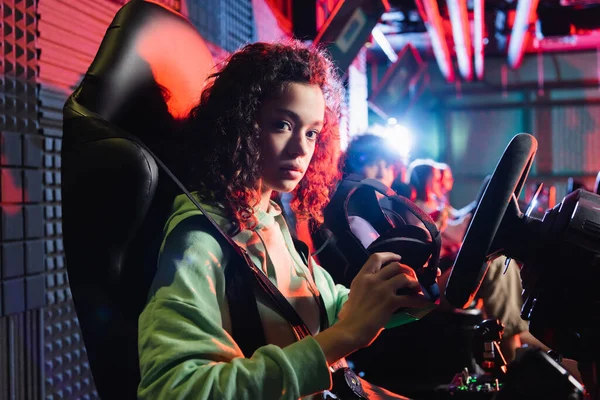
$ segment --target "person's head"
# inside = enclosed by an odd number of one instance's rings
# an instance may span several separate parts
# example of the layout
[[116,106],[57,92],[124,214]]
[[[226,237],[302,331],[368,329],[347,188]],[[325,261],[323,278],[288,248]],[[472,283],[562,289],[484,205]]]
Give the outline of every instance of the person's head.
[[449,165],[444,163],[439,163],[439,168],[441,172],[441,189],[443,195],[448,195],[452,189],[454,184],[454,180],[453,176],[452,171]]
[[320,49],[306,46],[296,40],[284,43],[254,43],[245,46],[228,57],[218,71],[212,74],[197,106],[192,111],[187,121],[183,146],[184,156],[190,169],[185,180],[192,190],[198,190],[204,198],[223,202],[233,219],[244,225],[254,221],[253,210],[264,193],[269,191],[294,192],[293,207],[300,217],[310,217],[320,222],[322,218],[322,210],[329,198],[329,192],[337,177],[337,165],[341,87],[331,62]]
[[390,188],[396,177],[399,173],[402,167],[399,155],[390,146],[389,142],[383,137],[372,134],[362,134],[354,138],[349,144],[344,157],[343,170],[343,175],[356,174],[366,178],[376,179]]
[[410,183],[416,190],[416,200],[426,201],[431,200],[434,196],[438,196],[441,191],[441,172],[437,165],[437,163],[432,160],[426,159],[416,159],[409,165],[408,172]]

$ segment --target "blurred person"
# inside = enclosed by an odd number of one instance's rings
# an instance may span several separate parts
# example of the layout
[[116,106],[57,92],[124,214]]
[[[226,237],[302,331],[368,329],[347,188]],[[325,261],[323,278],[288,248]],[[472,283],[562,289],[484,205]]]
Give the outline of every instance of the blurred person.
[[398,194],[409,198],[412,196],[411,191],[404,182],[404,178],[406,175],[406,166],[400,155],[389,142],[386,138],[370,133],[364,133],[354,137],[349,144],[342,158],[341,167],[343,177],[353,174],[357,175],[364,179],[370,178],[377,180],[386,186],[395,190]]
[[439,187],[440,191],[435,197],[439,200],[439,207],[443,208],[448,216],[446,228],[443,233],[443,237],[445,237],[447,242],[457,243],[459,247],[465,235],[474,211],[476,207],[476,200],[461,209],[457,209],[452,206],[450,202],[450,195],[454,185],[454,179],[451,167],[447,164],[438,162],[436,165],[440,171],[440,183]]
[[431,159],[415,159],[409,165],[407,175],[408,175],[409,183],[415,190],[415,198],[414,202],[418,206],[433,219],[441,233],[445,230],[449,216],[441,201],[442,191],[442,173],[437,162]]
[[441,172],[441,194],[444,202],[449,203],[449,195],[453,188],[454,184],[454,179],[452,171],[449,165],[445,163],[438,163],[438,167]]

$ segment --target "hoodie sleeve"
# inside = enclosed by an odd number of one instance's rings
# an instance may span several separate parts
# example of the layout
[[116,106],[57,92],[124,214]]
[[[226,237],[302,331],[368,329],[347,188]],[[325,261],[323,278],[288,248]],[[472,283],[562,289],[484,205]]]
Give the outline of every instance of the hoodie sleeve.
[[331,378],[324,355],[318,343],[311,336],[284,348],[268,345],[260,348],[249,358],[245,358],[238,346],[224,327],[230,324],[226,301],[224,272],[227,256],[223,251],[227,246],[221,246],[213,236],[204,231],[193,231],[178,235],[176,229],[169,237],[160,256],[158,268],[150,294],[150,299],[139,320],[139,348],[141,380],[138,392],[138,399],[295,399],[328,389],[331,384]]
[[311,260],[315,282],[321,295],[326,308],[330,325],[332,325],[338,321],[338,315],[344,304],[347,301],[350,290],[344,286],[339,284],[336,284],[330,274],[325,269],[320,266],[312,259]]

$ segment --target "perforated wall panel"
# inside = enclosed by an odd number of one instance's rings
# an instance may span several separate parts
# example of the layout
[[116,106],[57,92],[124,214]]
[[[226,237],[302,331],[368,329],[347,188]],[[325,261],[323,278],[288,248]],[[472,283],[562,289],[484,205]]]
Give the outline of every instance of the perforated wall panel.
[[235,50],[244,44],[254,41],[256,36],[255,35],[254,18],[251,0],[210,0],[200,1],[196,0],[187,2],[184,8],[184,13],[196,27],[204,39],[214,44],[224,50],[230,52]]
[[43,375],[43,352],[42,348],[43,338],[42,332],[43,322],[42,311],[37,309],[13,314],[0,318],[0,362],[3,367],[0,371],[0,398],[14,400],[27,399],[35,400],[44,398]]
[[38,54],[36,47],[36,2],[32,0],[3,0],[0,5],[0,218],[0,399],[41,399],[45,395],[41,385],[43,374],[42,366],[43,360],[42,342],[40,335],[43,325],[40,308],[44,306],[43,217],[41,188],[42,148],[42,139],[38,132],[36,87],[37,81]]
[[245,44],[255,41],[254,17],[251,0],[222,0],[224,9],[222,31],[222,41],[218,44],[227,51],[233,51]]
[[559,174],[590,174],[595,176],[600,170],[600,106],[587,105],[585,106],[574,106],[554,107],[551,112],[552,146],[552,172]]
[[45,378],[44,383],[47,400],[60,399],[93,399],[97,398],[68,284],[62,238],[61,179],[60,169],[61,165],[62,108],[66,100],[80,81],[93,59],[108,26],[120,5],[110,1],[84,0],[77,1],[39,0],[38,11],[40,15],[38,47],[41,51],[39,63],[40,67],[39,79],[40,83],[40,126],[43,137],[43,167],[39,177],[43,195],[45,242],[46,292],[47,307],[44,311],[44,330]]
[[203,1],[186,1],[186,14],[190,20],[202,35],[204,39],[217,45],[222,41],[221,28],[221,22],[223,18],[223,13],[222,0],[207,0]]

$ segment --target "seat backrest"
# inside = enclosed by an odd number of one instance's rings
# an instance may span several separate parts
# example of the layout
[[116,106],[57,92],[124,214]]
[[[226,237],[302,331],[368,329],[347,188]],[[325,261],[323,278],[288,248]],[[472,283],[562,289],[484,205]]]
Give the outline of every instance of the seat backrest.
[[160,5],[145,1],[131,1],[121,8],[110,25],[92,64],[78,87],[65,104],[64,115],[62,161],[63,232],[68,274],[73,298],[96,387],[102,399],[134,398],[139,379],[137,344],[137,320],[147,300],[148,289],[153,278],[164,224],[177,191],[151,154],[138,144],[140,140],[167,164],[172,160],[169,143],[173,142],[177,123],[199,99],[205,80],[214,64],[208,48],[195,28],[182,16]]

